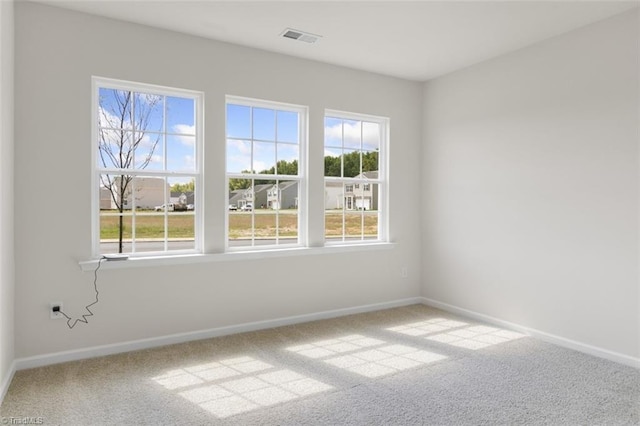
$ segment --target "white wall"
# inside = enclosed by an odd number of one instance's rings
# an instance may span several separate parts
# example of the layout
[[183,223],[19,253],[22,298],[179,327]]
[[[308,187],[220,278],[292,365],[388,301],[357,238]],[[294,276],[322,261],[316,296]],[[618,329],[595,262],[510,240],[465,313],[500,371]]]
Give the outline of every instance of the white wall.
[[638,9],[427,83],[424,90],[423,209],[423,293],[424,297],[636,359],[640,357],[639,262],[639,127]]
[[[16,104],[15,195],[20,214],[16,216],[16,358],[20,358],[243,323],[404,299],[420,295],[419,256],[420,244],[418,208],[406,208],[408,200],[414,200],[419,187],[422,85],[342,68],[34,4],[22,2],[16,5]],[[313,176],[310,220],[317,230],[323,219],[322,142],[323,110],[327,108],[385,116],[391,118],[391,238],[399,244],[393,250],[147,268],[135,268],[100,271],[100,300],[88,325],[79,324],[70,332],[64,322],[49,320],[48,302],[63,301],[66,310],[78,310],[92,300],[92,272],[81,273],[77,262],[91,257],[90,229],[90,85],[92,75],[205,91],[206,231],[208,235],[222,236],[226,202],[224,194],[224,98],[226,93],[310,106],[311,172]],[[223,243],[221,238],[208,240],[207,249],[219,249]],[[69,208],[50,208],[71,197],[75,200]],[[400,267],[408,266],[409,279],[400,279]],[[278,269],[282,271],[278,279],[271,278]]]
[[14,262],[13,229],[14,225],[13,206],[13,76],[13,28],[13,1],[0,1],[0,192],[1,196],[0,205],[0,403],[11,375],[11,370],[14,357]]

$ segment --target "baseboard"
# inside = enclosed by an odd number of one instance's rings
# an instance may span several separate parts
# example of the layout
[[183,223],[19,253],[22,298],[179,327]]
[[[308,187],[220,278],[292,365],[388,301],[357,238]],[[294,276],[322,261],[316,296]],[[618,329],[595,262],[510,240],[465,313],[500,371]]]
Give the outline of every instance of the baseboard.
[[13,361],[10,366],[7,374],[4,379],[0,384],[0,404],[1,406],[16,371],[16,363],[17,362]]
[[423,303],[420,297],[410,298],[380,303],[326,311],[242,324],[192,332],[183,333],[100,346],[17,359],[14,364],[14,371],[102,356],[192,341],[240,333],[272,328],[349,315]]
[[490,316],[431,299],[422,297],[422,304],[456,314],[479,320],[533,336],[539,339],[553,344],[619,363],[640,369],[640,359],[583,343],[535,329],[506,321]]

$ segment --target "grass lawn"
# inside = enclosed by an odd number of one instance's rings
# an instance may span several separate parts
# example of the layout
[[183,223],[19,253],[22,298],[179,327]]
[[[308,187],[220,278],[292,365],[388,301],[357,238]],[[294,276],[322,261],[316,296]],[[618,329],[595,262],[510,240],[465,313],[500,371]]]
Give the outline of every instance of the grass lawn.
[[[298,216],[295,210],[281,211],[277,218],[276,225],[276,212],[256,210],[255,214],[238,212],[229,212],[229,239],[251,238],[251,225],[253,217],[256,238],[266,238],[275,237],[278,226],[280,237],[294,237],[298,235]],[[164,238],[165,218],[163,214],[139,214],[135,216],[136,239],[155,238]],[[168,231],[168,238],[177,238],[194,239],[194,213],[169,213],[167,217]],[[325,234],[328,238],[342,236],[343,232],[343,218],[342,211],[326,211],[325,216]],[[118,239],[119,223],[119,217],[107,214],[100,217],[101,240],[109,240]],[[344,216],[345,236],[360,236],[362,231],[363,212],[347,212]],[[365,212],[364,217],[364,236],[377,236],[378,215],[374,212]],[[124,239],[131,240],[132,217],[124,215]]]
[[[342,236],[343,232],[343,216],[342,211],[325,211],[325,237],[333,237]],[[363,218],[362,212],[347,212],[344,216],[344,227],[346,236],[362,236]],[[378,228],[378,215],[370,212],[364,214],[364,236],[377,236]]]
[[[145,238],[164,238],[164,215],[136,215],[135,219],[136,235],[136,239]],[[170,213],[168,216],[168,222],[169,238],[194,238],[194,214]],[[119,239],[119,220],[118,216],[101,216],[100,220],[101,240],[114,239]],[[123,221],[124,239],[131,240],[132,222],[132,216],[125,216]]]

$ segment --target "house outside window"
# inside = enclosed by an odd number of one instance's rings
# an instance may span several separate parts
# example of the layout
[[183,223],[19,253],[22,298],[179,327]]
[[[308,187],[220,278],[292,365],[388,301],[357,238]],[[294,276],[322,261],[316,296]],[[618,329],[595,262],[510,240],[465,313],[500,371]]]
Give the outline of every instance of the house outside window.
[[307,108],[302,106],[228,96],[226,107],[226,168],[229,204],[238,206],[235,210],[230,208],[227,214],[227,250],[266,249],[273,246],[292,245],[304,245],[306,241],[306,228],[300,224],[305,222],[305,178],[306,124]]
[[[121,253],[129,255],[159,253],[201,252],[201,207],[197,205],[201,198],[202,107],[204,95],[200,92],[94,77],[92,81],[93,91],[92,111],[93,161],[92,193],[93,215],[93,254],[97,257],[104,254]],[[190,211],[179,202],[171,202],[171,191],[180,191],[188,187],[193,191],[195,203]]]
[[[386,155],[388,147],[388,118],[335,111],[325,111],[324,161],[325,165],[325,243],[330,244],[339,244],[372,241],[388,241],[386,224],[388,220]],[[343,197],[335,202],[331,199],[339,194]]]

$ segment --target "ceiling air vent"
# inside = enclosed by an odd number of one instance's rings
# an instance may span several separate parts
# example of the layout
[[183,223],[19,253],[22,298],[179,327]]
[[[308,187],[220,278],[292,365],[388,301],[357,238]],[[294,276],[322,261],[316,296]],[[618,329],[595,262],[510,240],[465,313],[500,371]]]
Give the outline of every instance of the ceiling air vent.
[[288,28],[280,35],[283,37],[304,42],[309,43],[314,43],[319,40],[320,36],[293,29]]

